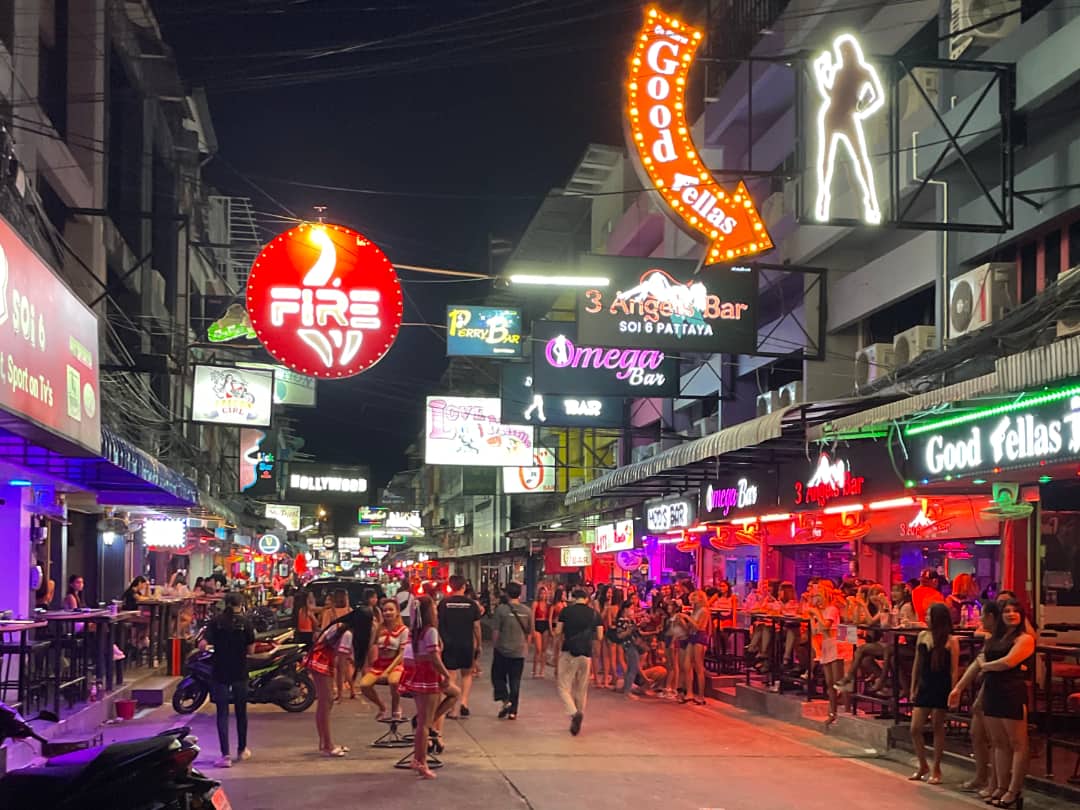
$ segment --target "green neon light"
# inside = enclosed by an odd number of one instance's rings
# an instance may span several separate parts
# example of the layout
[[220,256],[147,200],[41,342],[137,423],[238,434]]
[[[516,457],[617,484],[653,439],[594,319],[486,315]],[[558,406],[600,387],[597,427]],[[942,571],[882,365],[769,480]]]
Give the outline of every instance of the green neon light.
[[1047,475],[1043,475],[1038,478],[1038,483],[1047,483],[1052,480],[1051,476]]
[[972,483],[976,485],[986,484],[986,480],[981,478],[975,478],[977,479],[973,479]]
[[1024,409],[1028,409],[1080,395],[1080,386],[1075,385],[1069,387],[1052,391],[996,406],[992,406],[963,414],[934,421],[912,425],[905,429],[905,434],[911,436],[939,430],[957,425],[968,423]]

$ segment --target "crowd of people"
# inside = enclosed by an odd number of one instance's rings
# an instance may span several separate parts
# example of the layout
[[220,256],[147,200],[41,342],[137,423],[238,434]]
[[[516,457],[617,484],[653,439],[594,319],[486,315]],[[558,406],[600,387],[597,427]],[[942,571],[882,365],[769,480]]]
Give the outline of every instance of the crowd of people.
[[[382,598],[371,588],[352,606],[346,590],[334,590],[318,605],[311,590],[297,589],[290,599],[296,640],[310,647],[306,664],[314,679],[317,703],[315,715],[319,752],[328,757],[345,757],[350,751],[334,739],[330,716],[335,703],[361,696],[375,706],[377,721],[405,722],[404,697],[415,702],[412,767],[421,778],[435,778],[427,756],[444,751],[444,720],[470,717],[470,700],[480,669],[483,617],[492,637],[491,687],[498,719],[516,720],[522,708],[521,683],[526,671],[536,680],[553,675],[574,736],[581,733],[589,689],[612,689],[632,701],[648,696],[701,705],[706,702],[706,652],[723,657],[745,656],[746,665],[765,673],[778,663],[798,677],[818,677],[808,663],[818,663],[829,702],[829,723],[859,682],[866,692],[888,695],[899,688],[912,706],[911,730],[918,766],[911,779],[940,783],[946,714],[970,694],[976,774],[965,786],[996,806],[1019,807],[1027,760],[1027,705],[1035,639],[1021,606],[1009,591],[980,591],[972,575],[962,574],[949,583],[925,570],[917,580],[885,586],[876,582],[811,578],[800,595],[790,581],[753,583],[741,599],[726,581],[702,590],[689,579],[651,587],[539,584],[534,601],[524,605],[522,584],[513,582],[477,595],[462,576],[453,576],[445,583],[404,581],[392,597]],[[228,765],[227,730],[229,701],[236,706],[241,758],[249,757],[241,685],[232,681],[217,691],[223,765]],[[211,637],[233,638],[225,646],[243,651],[247,636],[235,616],[242,608],[236,599]],[[883,630],[896,627],[918,630],[894,667],[895,648]],[[963,671],[959,630],[983,639],[982,650]],[[839,637],[840,626],[858,627],[858,641]],[[923,738],[928,725],[933,733],[930,748]]]

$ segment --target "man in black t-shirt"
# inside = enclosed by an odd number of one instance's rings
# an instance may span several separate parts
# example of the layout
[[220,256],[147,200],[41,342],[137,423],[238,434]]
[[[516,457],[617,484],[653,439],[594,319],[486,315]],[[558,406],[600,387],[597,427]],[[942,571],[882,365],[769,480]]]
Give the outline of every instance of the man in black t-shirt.
[[573,604],[566,607],[559,613],[556,632],[557,636],[562,639],[558,673],[558,692],[571,718],[570,733],[576,736],[580,731],[587,698],[593,640],[603,638],[603,623],[599,613],[588,604],[589,593],[585,588],[577,587],[572,592]]
[[449,580],[451,593],[438,604],[438,615],[439,633],[443,643],[442,661],[451,674],[451,682],[456,686],[460,686],[458,705],[451,709],[447,716],[452,718],[469,716],[468,702],[473,680],[473,668],[480,653],[481,635],[480,627],[481,609],[477,603],[464,595],[466,579],[459,575],[452,575]]

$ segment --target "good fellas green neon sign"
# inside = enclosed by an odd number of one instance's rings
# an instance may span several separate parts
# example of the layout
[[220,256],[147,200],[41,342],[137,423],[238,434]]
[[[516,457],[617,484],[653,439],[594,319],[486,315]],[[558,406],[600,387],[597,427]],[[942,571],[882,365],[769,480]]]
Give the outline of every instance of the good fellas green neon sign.
[[1015,469],[1037,465],[1041,462],[1058,462],[1080,457],[1080,385],[1022,397],[1009,402],[911,426],[905,430],[911,476],[924,479],[942,479],[1001,469]]

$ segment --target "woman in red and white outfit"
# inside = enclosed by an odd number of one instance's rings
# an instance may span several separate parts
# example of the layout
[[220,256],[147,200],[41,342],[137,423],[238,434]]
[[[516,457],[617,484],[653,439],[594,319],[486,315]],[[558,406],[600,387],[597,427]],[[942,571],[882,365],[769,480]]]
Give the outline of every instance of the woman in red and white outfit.
[[402,620],[397,603],[387,598],[381,608],[382,621],[376,635],[376,642],[370,650],[367,667],[359,682],[359,687],[363,695],[379,708],[377,720],[382,721],[390,718],[385,705],[374,688],[377,684],[389,684],[393,719],[402,719],[398,686],[404,672],[404,655],[409,643],[409,631]]
[[441,738],[436,728],[440,720],[450,709],[460,692],[449,681],[449,673],[442,660],[435,604],[430,596],[424,595],[417,600],[413,614],[410,641],[404,648],[404,672],[399,687],[401,694],[413,694],[417,710],[412,767],[421,776],[428,779],[436,778],[426,762],[429,744],[438,751],[442,749]]

